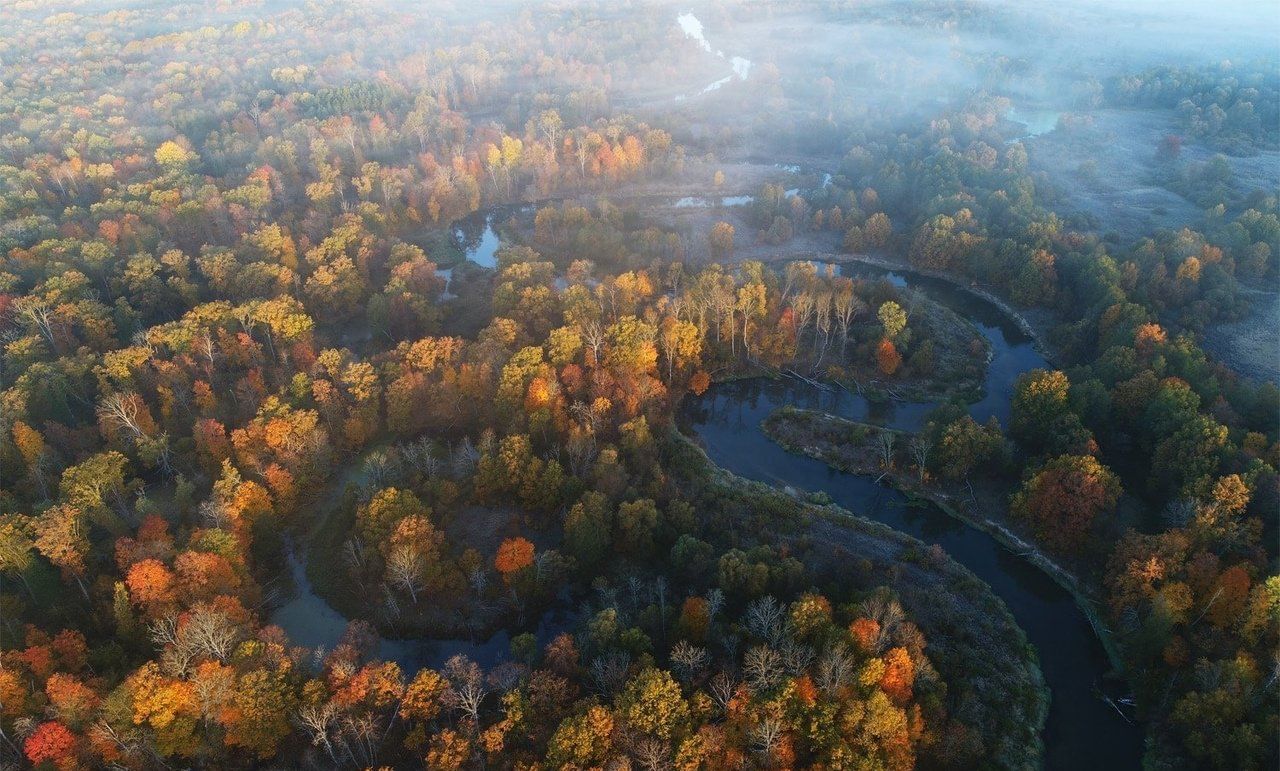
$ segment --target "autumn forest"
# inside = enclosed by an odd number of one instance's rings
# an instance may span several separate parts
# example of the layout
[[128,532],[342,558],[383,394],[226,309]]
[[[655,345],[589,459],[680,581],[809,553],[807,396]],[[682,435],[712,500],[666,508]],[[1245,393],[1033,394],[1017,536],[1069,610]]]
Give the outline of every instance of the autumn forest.
[[0,769],[858,769],[1277,769],[1280,751],[1280,19],[1261,2],[1204,6],[943,0],[434,2],[307,0],[12,0],[0,15]]

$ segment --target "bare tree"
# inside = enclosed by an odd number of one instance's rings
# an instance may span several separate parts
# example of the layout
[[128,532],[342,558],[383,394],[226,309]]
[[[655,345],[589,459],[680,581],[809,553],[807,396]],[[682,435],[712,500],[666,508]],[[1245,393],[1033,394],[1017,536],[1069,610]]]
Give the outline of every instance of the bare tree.
[[42,299],[33,297],[24,297],[14,302],[14,309],[36,327],[49,343],[55,352],[60,350],[53,332],[54,324],[52,310],[48,303]]
[[1193,499],[1181,498],[1170,501],[1166,506],[1163,516],[1169,527],[1185,527],[1194,519],[1197,505]]
[[767,691],[777,683],[783,672],[783,664],[781,654],[767,646],[759,645],[748,650],[743,660],[743,672],[753,690],[757,692]]
[[105,421],[119,430],[128,432],[135,443],[146,436],[139,422],[139,403],[141,399],[135,394],[131,392],[119,392],[110,394],[104,398],[99,407],[98,414]]
[[710,694],[715,702],[723,711],[727,711],[727,707],[736,695],[739,684],[737,680],[724,671],[718,673],[710,680],[709,687]]
[[468,573],[468,583],[476,594],[483,594],[489,583],[489,575],[483,566],[476,566]]
[[837,692],[852,678],[854,669],[854,662],[848,651],[847,647],[842,643],[837,643],[825,650],[818,662],[816,674],[817,684],[824,694],[829,696]]
[[602,358],[602,352],[605,341],[604,330],[599,321],[593,319],[582,325],[582,337],[585,344],[592,354],[591,363],[597,367]]
[[[145,752],[151,755],[156,762],[157,767],[166,767],[161,759],[152,751],[146,751],[147,744],[138,731],[123,732],[105,721],[97,721],[89,729],[89,734],[96,743],[105,746],[114,746],[121,757],[137,759]],[[117,768],[128,767],[122,764],[113,767]]]
[[409,593],[413,604],[417,604],[417,593],[425,588],[422,576],[425,562],[420,551],[413,543],[399,543],[388,552],[386,567],[387,579],[391,585]]
[[201,518],[208,526],[215,528],[224,528],[230,524],[230,512],[225,502],[213,498],[200,503],[198,510]]
[[175,676],[180,676],[186,673],[196,657],[196,651],[181,639],[178,615],[173,612],[153,621],[148,630],[153,644],[163,649],[161,657],[161,665],[166,672]]
[[[582,477],[595,461],[597,454],[597,444],[594,432],[590,429],[574,427],[565,443],[565,450],[568,456],[570,470],[574,476]],[[582,402],[575,402],[574,407],[579,406]]]
[[879,433],[879,446],[881,453],[882,467],[886,469],[891,469],[893,465],[893,453],[896,440],[896,433],[889,430],[881,430]]
[[468,437],[464,437],[453,449],[451,462],[454,472],[457,476],[468,476],[475,467],[480,457],[480,454]]
[[798,676],[807,670],[814,660],[816,655],[812,647],[787,638],[781,643],[780,653],[784,670],[791,676]]
[[310,705],[302,707],[294,720],[299,726],[311,739],[313,745],[324,749],[335,766],[340,765],[330,734],[338,715],[337,707],[332,702],[327,702],[321,705]]
[[832,328],[833,310],[833,294],[830,289],[824,288],[817,293],[814,304],[815,316],[815,327],[816,333],[821,333],[821,349],[818,348],[818,337],[815,333],[815,350],[819,355],[817,361],[821,362],[829,345]]
[[725,600],[723,591],[719,588],[712,588],[706,593],[707,609],[709,619],[713,621],[718,614],[723,609]]
[[927,461],[932,448],[932,441],[924,435],[918,434],[911,440],[909,448],[913,459],[917,466],[919,477],[919,481],[923,484],[927,470]]
[[865,306],[855,294],[852,280],[847,277],[836,278],[836,286],[834,298],[834,310],[841,337],[841,353],[843,353],[847,344],[852,321],[859,315]]
[[231,655],[241,635],[241,630],[227,615],[209,605],[203,603],[195,606],[188,615],[186,623],[182,625],[179,636],[181,641],[192,646],[199,653],[225,662]]
[[897,600],[879,592],[864,600],[861,606],[862,614],[879,625],[880,633],[875,643],[873,652],[877,655],[883,651],[905,620],[905,614]]
[[638,764],[647,771],[665,771],[673,767],[671,756],[671,748],[668,743],[653,737],[645,737],[634,743],[633,753]]
[[376,490],[385,487],[395,470],[395,464],[385,451],[380,450],[371,453],[365,458],[362,468],[362,486]]
[[771,759],[780,739],[783,733],[783,723],[780,717],[774,714],[766,714],[761,716],[751,728],[750,733],[752,742],[755,748],[764,756]]
[[598,657],[591,663],[591,676],[597,690],[603,696],[612,697],[625,681],[630,667],[630,657],[628,653],[615,651],[605,656]]
[[373,764],[385,733],[382,729],[378,716],[371,714],[358,714],[354,715],[344,715],[340,721],[340,743],[354,766],[367,767]]
[[791,307],[796,326],[796,332],[797,340],[803,337],[806,329],[812,321],[815,308],[815,299],[811,292],[806,289],[795,294],[791,299]]
[[478,722],[480,709],[488,692],[481,669],[476,663],[464,655],[459,654],[452,657],[445,663],[444,674],[452,686],[446,696],[446,701],[452,707],[463,713],[473,724]]
[[777,644],[781,637],[783,630],[783,609],[772,596],[765,596],[754,601],[747,607],[747,628],[750,633],[759,639],[767,641],[771,644]]
[[670,658],[675,669],[681,680],[687,683],[696,677],[705,667],[709,660],[709,655],[705,649],[695,646],[685,640],[681,640],[671,649]]
[[492,687],[504,693],[514,690],[520,683],[528,671],[524,665],[509,661],[496,665],[487,676],[487,680]]

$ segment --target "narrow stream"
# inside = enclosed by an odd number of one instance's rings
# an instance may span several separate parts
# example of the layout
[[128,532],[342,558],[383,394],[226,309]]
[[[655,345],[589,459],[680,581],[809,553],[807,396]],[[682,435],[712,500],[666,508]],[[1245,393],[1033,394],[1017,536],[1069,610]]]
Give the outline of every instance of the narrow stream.
[[[989,535],[966,525],[933,506],[909,508],[906,496],[867,477],[842,473],[813,458],[789,453],[764,435],[760,423],[781,405],[820,410],[848,418],[906,430],[917,430],[934,404],[923,403],[874,404],[848,393],[823,391],[799,382],[757,379],[716,384],[703,397],[687,402],[682,421],[715,463],[742,477],[807,491],[825,491],[838,505],[912,535],[928,544],[937,544],[986,583],[1003,600],[1038,652],[1041,668],[1053,695],[1044,734],[1047,769],[1132,769],[1140,766],[1143,733],[1098,696],[1110,664],[1089,622],[1070,595],[1036,567],[1004,548]],[[918,288],[973,322],[994,349],[983,399],[971,406],[971,415],[980,422],[993,415],[1007,425],[1014,381],[1021,372],[1047,365],[1028,337],[995,306],[947,282],[906,272],[891,272],[860,265],[846,265],[849,274],[886,276],[897,285]]]

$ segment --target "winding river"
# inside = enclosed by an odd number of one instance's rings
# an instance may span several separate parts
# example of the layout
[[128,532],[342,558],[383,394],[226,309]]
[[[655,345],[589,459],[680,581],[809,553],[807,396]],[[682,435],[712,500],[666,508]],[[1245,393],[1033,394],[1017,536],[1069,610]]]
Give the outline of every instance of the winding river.
[[[904,495],[867,477],[838,472],[817,459],[789,453],[762,433],[761,422],[780,406],[789,405],[910,431],[920,428],[934,403],[874,403],[843,391],[825,391],[797,381],[753,379],[717,384],[699,399],[689,399],[682,412],[681,425],[702,445],[713,462],[742,477],[806,491],[825,491],[836,504],[942,548],[986,583],[1003,600],[1036,649],[1052,699],[1043,735],[1047,768],[1133,769],[1140,766],[1143,732],[1100,696],[1109,661],[1089,622],[1070,594],[1037,567],[1000,545],[992,536],[959,522],[934,506],[909,506]],[[1048,365],[1031,340],[1001,308],[948,281],[907,271],[894,271],[858,263],[840,265],[846,275],[886,279],[898,286],[919,289],[972,322],[993,348],[982,399],[971,405],[970,413],[981,423],[993,416],[1007,425],[1014,382],[1021,373]],[[333,647],[348,621],[313,591],[300,560],[290,556],[296,595],[270,617],[299,645]],[[448,656],[463,652],[484,666],[494,666],[509,655],[509,634],[503,630],[488,640],[384,640],[378,654],[411,672],[423,666],[439,667]],[[487,209],[456,223],[455,240],[469,261],[492,268],[500,242],[494,224],[524,206]],[[537,636],[542,644],[567,624],[553,612],[538,625]],[[698,198],[680,199],[676,206],[743,205],[750,197],[728,201]]]
[[[713,462],[742,477],[806,491],[825,491],[836,504],[938,546],[984,581],[1002,599],[1039,654],[1040,666],[1053,695],[1043,735],[1047,769],[1132,769],[1140,767],[1142,731],[1099,696],[1104,675],[1110,668],[1104,649],[1074,598],[1041,570],[1002,546],[992,536],[966,525],[933,506],[909,506],[906,496],[867,477],[835,471],[822,461],[788,452],[764,435],[760,423],[776,409],[785,405],[822,411],[852,419],[907,430],[917,430],[934,404],[918,403],[875,404],[846,392],[821,390],[798,381],[754,379],[716,384],[700,398],[686,403],[681,424],[697,439]],[[1028,337],[997,306],[945,281],[908,272],[893,272],[858,264],[843,265],[849,275],[886,277],[897,285],[918,288],[973,322],[993,348],[984,398],[970,406],[971,415],[981,423],[993,415],[1007,425],[1014,381],[1021,372],[1048,365]]]
[[[1142,731],[1100,696],[1109,663],[1099,639],[1073,597],[1041,570],[999,544],[992,536],[966,525],[933,506],[910,506],[904,495],[867,477],[840,472],[815,459],[790,453],[764,435],[760,423],[780,406],[791,405],[909,431],[919,429],[934,403],[875,404],[846,392],[822,390],[796,381],[754,379],[717,384],[701,397],[685,402],[680,424],[703,446],[712,461],[742,477],[801,490],[826,492],[836,504],[942,548],[986,583],[1002,599],[1037,651],[1043,675],[1053,694],[1043,736],[1047,769],[1138,769],[1142,752]],[[1021,373],[1047,364],[1030,339],[1005,312],[993,304],[943,279],[849,262],[840,267],[848,275],[886,278],[895,284],[919,289],[972,322],[993,348],[983,398],[969,408],[979,423],[993,416],[1007,425],[1014,382]],[[340,639],[348,621],[314,592],[300,558],[289,552],[295,596],[272,613],[270,621],[282,627],[296,644],[329,649]],[[383,640],[378,652],[383,659],[396,661],[409,673],[425,666],[439,667],[447,657],[462,652],[487,668],[509,656],[509,634],[503,630],[487,640]],[[470,262],[493,269],[501,242],[494,224],[528,204],[485,209],[455,223],[454,241]],[[735,76],[745,80],[751,62],[712,50],[693,14],[683,14],[678,21],[684,33],[732,64]],[[672,203],[679,209],[750,204],[749,195],[716,198],[686,197]],[[537,636],[542,643],[568,624],[553,610],[538,623]],[[1029,136],[1053,128],[1046,116],[1010,114],[1009,119],[1026,124]],[[712,83],[701,94],[723,86],[732,76]],[[823,187],[830,183],[831,174],[823,174]],[[794,174],[798,167],[778,167]]]

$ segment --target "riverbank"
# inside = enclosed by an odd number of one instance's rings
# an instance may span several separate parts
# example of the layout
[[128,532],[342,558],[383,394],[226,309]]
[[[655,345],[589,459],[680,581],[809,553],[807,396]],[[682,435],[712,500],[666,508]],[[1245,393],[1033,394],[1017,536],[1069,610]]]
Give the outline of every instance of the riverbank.
[[[850,420],[815,411],[784,407],[774,412],[762,425],[764,434],[790,452],[808,456],[846,473],[869,476],[884,480],[908,496],[929,501],[950,516],[990,535],[1011,552],[1033,564],[1071,595],[1093,628],[1107,655],[1116,676],[1124,676],[1125,669],[1118,645],[1104,621],[1099,601],[1076,574],[1060,564],[1024,536],[1014,531],[1009,524],[985,515],[977,511],[976,497],[965,497],[938,486],[919,482],[919,478],[896,467],[886,468],[873,459],[880,451],[880,434],[887,432],[909,437],[910,433]],[[848,441],[860,435],[862,444]]]
[[1010,320],[1032,341],[1036,351],[1050,363],[1054,362],[1054,354],[1046,342],[1049,332],[1050,319],[1048,314],[1034,320],[1031,315],[1014,307],[1008,302],[990,290],[975,284],[963,282],[946,272],[915,267],[907,263],[880,255],[821,252],[807,252],[776,257],[770,261],[779,262],[801,260],[812,260],[836,264],[853,263],[861,264],[892,272],[912,273],[946,283],[986,302],[997,308]]

